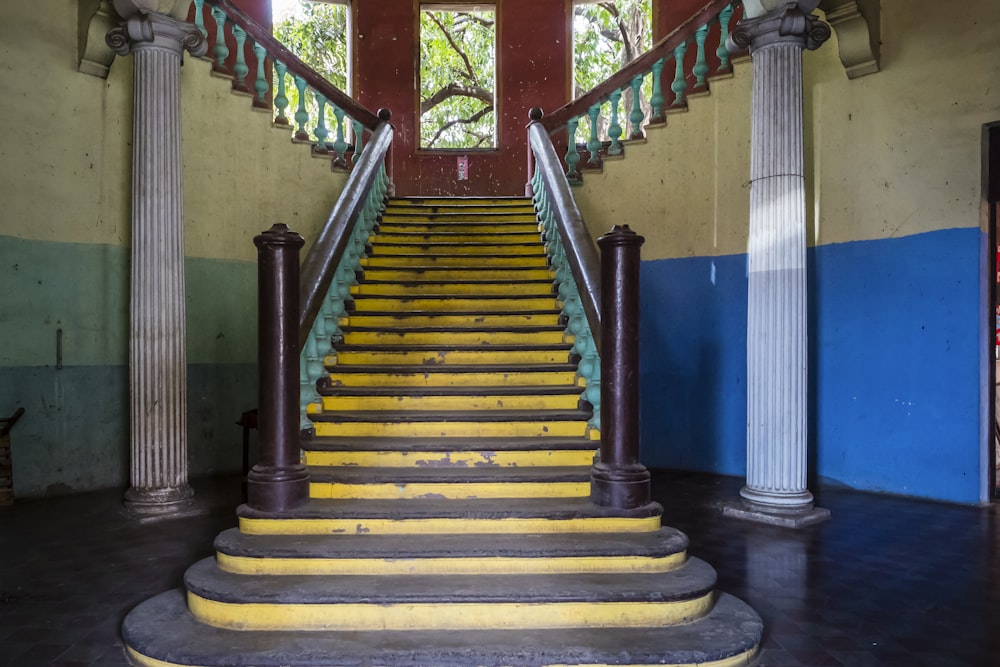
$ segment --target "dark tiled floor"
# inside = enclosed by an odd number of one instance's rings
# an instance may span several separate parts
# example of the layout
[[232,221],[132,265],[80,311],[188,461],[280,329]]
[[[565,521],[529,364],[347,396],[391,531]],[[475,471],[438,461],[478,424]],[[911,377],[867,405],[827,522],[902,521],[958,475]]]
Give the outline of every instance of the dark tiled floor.
[[[766,627],[761,666],[843,667],[894,666],[988,667],[1000,665],[1000,515],[995,507],[980,509],[899,499],[832,489],[818,494],[821,505],[833,511],[831,522],[798,532],[721,518],[717,508],[720,502],[735,498],[741,483],[738,479],[676,473],[656,473],[653,494],[666,507],[664,522],[690,534],[691,552],[718,568],[720,588],[746,600],[762,614]],[[121,513],[120,492],[100,492],[50,500],[20,501],[0,513],[0,665],[22,666],[113,666],[125,664],[117,631],[126,610],[155,593],[179,585],[184,568],[210,552],[214,534],[235,524],[234,508],[239,496],[239,480],[227,479],[200,488],[199,497],[207,512],[197,517],[143,524],[130,521]]]

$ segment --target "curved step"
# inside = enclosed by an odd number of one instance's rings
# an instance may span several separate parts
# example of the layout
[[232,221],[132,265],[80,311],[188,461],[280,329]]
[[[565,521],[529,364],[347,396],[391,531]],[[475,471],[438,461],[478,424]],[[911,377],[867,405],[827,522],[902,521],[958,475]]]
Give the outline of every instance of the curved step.
[[242,504],[237,510],[240,530],[247,534],[294,535],[414,535],[482,534],[567,533],[641,533],[659,531],[662,507],[654,503],[629,511],[597,506],[585,498],[549,499],[512,499],[501,501],[482,499],[460,500],[425,500],[419,503],[403,503],[393,500],[334,500],[312,499],[300,507],[279,513],[263,512]]
[[413,387],[397,388],[360,387],[356,388],[325,388],[321,391],[323,411],[368,410],[460,411],[481,410],[517,410],[540,409],[572,410],[580,408],[581,388],[571,385],[550,387],[496,387],[494,392],[487,388],[417,388]]
[[572,336],[565,333],[565,326],[527,325],[522,327],[490,328],[479,326],[471,328],[461,327],[362,327],[352,326],[343,328],[343,341],[345,345],[372,345],[379,344],[402,345],[422,345],[435,344],[443,340],[455,345],[511,345],[525,343],[536,345],[549,345],[572,342]]
[[751,664],[762,637],[762,620],[748,605],[729,595],[721,594],[706,617],[686,625],[655,628],[598,628],[555,630],[409,631],[403,632],[272,632],[265,639],[256,633],[216,628],[199,623],[188,611],[182,590],[173,590],[147,600],[128,614],[121,632],[130,657],[141,667],[254,665],[258,667],[353,667],[366,664],[418,667],[466,667],[470,665],[520,667],[542,667],[560,665],[670,667],[742,667]]
[[446,630],[663,627],[694,622],[711,611],[716,574],[710,565],[694,557],[667,573],[564,574],[546,575],[384,575],[255,575],[250,583],[248,576],[222,571],[211,557],[191,565],[184,577],[190,612],[201,622],[217,627],[245,630],[290,630],[361,631],[384,630]]
[[392,313],[356,310],[340,318],[340,326],[345,327],[370,327],[416,328],[453,327],[466,326],[471,328],[486,327],[511,327],[525,325],[558,326],[561,321],[561,315],[559,311],[551,309],[513,312],[497,314],[485,314],[473,311],[461,313],[424,312],[416,313]]
[[509,535],[420,535],[398,536],[367,535],[360,539],[323,535],[295,536],[247,535],[234,528],[222,532],[215,538],[216,560],[222,570],[238,574],[336,574],[340,575],[527,574],[640,572],[668,572],[685,563],[688,540],[684,534],[672,528],[662,528],[656,532],[631,534],[547,535],[543,534]]
[[478,267],[491,268],[548,268],[548,260],[544,254],[534,255],[511,255],[495,254],[487,256],[472,256],[460,254],[450,255],[403,255],[399,256],[383,255],[361,259],[360,264],[362,269],[381,267],[439,267],[472,268]]

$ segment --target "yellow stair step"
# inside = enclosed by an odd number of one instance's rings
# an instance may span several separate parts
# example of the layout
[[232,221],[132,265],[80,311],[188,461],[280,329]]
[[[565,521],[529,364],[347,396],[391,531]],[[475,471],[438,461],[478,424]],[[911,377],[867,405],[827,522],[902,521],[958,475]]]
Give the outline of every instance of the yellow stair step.
[[510,345],[514,344],[535,345],[553,345],[572,342],[572,337],[559,327],[554,327],[549,330],[533,330],[526,328],[522,330],[463,330],[456,328],[449,328],[402,330],[363,330],[356,328],[350,328],[344,331],[344,345],[354,345],[388,344],[393,345],[418,345],[435,344],[445,342],[456,345]]
[[465,281],[470,282],[482,282],[512,280],[518,281],[529,280],[554,281],[555,273],[546,267],[495,268],[475,267],[461,267],[455,268],[414,266],[410,267],[376,267],[368,266],[364,271],[365,280],[385,282],[391,281],[402,282],[434,282],[438,281],[451,282]]
[[548,281],[519,282],[505,283],[501,282],[487,283],[442,282],[438,283],[373,282],[367,281],[350,287],[350,294],[357,296],[452,296],[461,297],[484,296],[518,296],[553,297],[553,285]]
[[429,451],[407,451],[371,449],[352,451],[327,451],[307,450],[303,452],[305,464],[311,466],[330,466],[415,468],[474,467],[479,466],[510,467],[584,466],[593,464],[596,447],[594,442],[594,447],[577,449],[540,449],[521,451],[463,451],[449,450]]
[[326,366],[365,365],[416,365],[421,366],[442,365],[548,364],[569,362],[570,351],[567,346],[560,346],[550,349],[501,348],[484,346],[478,349],[416,349],[404,350],[382,349],[340,349],[325,359]]
[[502,369],[460,369],[448,367],[434,368],[416,368],[398,367],[382,368],[362,368],[341,367],[329,375],[329,381],[332,387],[388,387],[392,386],[407,387],[484,387],[497,386],[564,385],[578,383],[575,368],[568,365],[561,367],[544,367],[537,369],[527,369],[519,365]]
[[476,267],[497,268],[504,267],[517,268],[522,267],[547,268],[547,258],[543,255],[503,256],[496,255],[486,256],[452,255],[378,255],[368,258],[363,258],[360,263],[363,269],[370,267],[377,268],[400,267],[450,267],[463,268]]
[[328,395],[322,397],[323,409],[328,411],[377,410],[401,410],[424,411],[459,410],[524,410],[533,409],[556,410],[572,410],[578,407],[581,390],[573,385],[567,393],[544,394],[530,393],[510,395],[504,394],[408,395],[404,394],[388,395],[359,394],[355,395]]
[[539,310],[559,310],[562,306],[554,296],[538,297],[468,297],[464,296],[416,297],[358,296],[355,300],[355,309],[369,312],[376,311],[386,311],[397,313],[406,311],[429,312],[485,312],[494,313]]
[[325,417],[324,421],[313,421],[316,436],[368,437],[373,436],[396,437],[404,436],[454,438],[485,437],[584,437],[588,429],[586,420],[576,421],[548,421],[543,419],[520,421],[437,421],[415,422],[374,421],[370,422],[348,421],[335,421],[335,415],[312,415],[313,419]]

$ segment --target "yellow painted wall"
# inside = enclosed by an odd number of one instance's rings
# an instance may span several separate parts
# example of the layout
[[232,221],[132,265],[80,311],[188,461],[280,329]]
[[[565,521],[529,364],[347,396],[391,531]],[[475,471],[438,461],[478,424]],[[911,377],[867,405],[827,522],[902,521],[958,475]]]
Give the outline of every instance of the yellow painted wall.
[[690,99],[688,112],[668,115],[667,127],[648,129],[646,142],[627,143],[625,159],[605,161],[603,173],[584,172],[584,186],[574,189],[575,199],[593,235],[598,236],[617,224],[627,224],[646,238],[642,258],[649,259],[745,253],[747,212],[749,205],[749,147],[750,121],[747,109],[752,81],[749,63],[735,63],[735,76],[711,81],[711,95]]
[[[819,50],[804,55],[807,204],[810,243],[824,244],[897,237],[941,229],[979,226],[981,125],[1000,118],[1000,4],[994,0],[971,0],[958,10],[950,4],[924,0],[883,0],[882,5],[882,72],[849,81],[839,60],[836,35]],[[604,174],[585,173],[583,186],[574,190],[581,210],[595,236],[617,223],[627,222],[646,237],[644,260],[745,253],[748,221],[749,129],[752,64],[736,64],[735,79],[712,82],[711,97],[691,99],[689,113],[670,116],[667,129],[649,131],[648,144],[629,146],[625,160],[605,163]]]
[[[7,2],[0,5],[0,55],[5,63],[0,113],[6,119],[0,131],[0,186],[5,204],[0,234],[24,240],[121,245],[128,244],[131,159],[132,58],[115,58],[107,81],[76,72],[77,3],[70,0],[40,0],[31,3]],[[329,161],[312,158],[307,146],[291,145],[289,132],[272,128],[268,114],[251,111],[249,98],[231,94],[228,81],[209,76],[209,62],[186,56],[182,72],[186,249],[189,256],[254,261],[253,234],[278,221],[286,222],[310,240],[324,221],[347,177],[329,170]]]

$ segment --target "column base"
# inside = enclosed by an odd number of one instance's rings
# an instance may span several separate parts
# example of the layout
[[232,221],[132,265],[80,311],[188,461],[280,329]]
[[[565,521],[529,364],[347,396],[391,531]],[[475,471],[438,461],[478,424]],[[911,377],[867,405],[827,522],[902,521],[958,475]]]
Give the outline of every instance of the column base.
[[[784,494],[774,496],[745,487],[740,491],[741,499],[724,504],[722,510],[723,516],[783,527],[797,529],[808,527],[828,520],[832,514],[828,509],[814,507],[812,494],[807,491],[797,494]],[[766,498],[780,502],[760,502],[755,498]]]
[[611,466],[598,462],[591,469],[591,502],[599,506],[627,510],[640,508],[650,504],[650,474],[644,466],[638,464],[626,467]]
[[154,518],[168,518],[185,514],[192,509],[194,492],[190,485],[185,484],[178,487],[158,488],[153,489],[133,487],[129,488],[125,494],[124,505],[129,515],[137,519]]
[[262,466],[258,464],[254,466],[247,477],[247,503],[251,508],[266,512],[278,512],[293,509],[309,501],[309,476],[306,467],[301,464],[283,467]]

